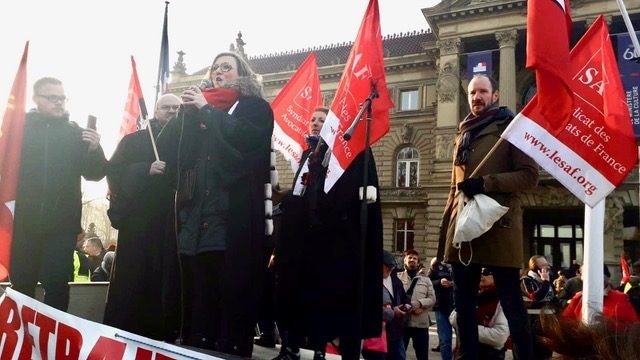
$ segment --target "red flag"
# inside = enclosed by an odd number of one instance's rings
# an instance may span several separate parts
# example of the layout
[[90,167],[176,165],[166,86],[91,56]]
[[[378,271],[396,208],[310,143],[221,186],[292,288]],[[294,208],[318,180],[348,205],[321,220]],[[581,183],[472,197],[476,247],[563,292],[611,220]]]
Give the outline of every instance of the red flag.
[[527,68],[536,70],[536,84],[540,111],[548,124],[546,127],[558,134],[569,120],[574,101],[568,76],[570,68],[570,41],[572,22],[570,12],[569,0],[529,0],[528,4],[527,25]]
[[620,263],[622,274],[621,281],[620,279],[620,284],[623,285],[629,282],[631,276],[629,266],[625,257],[623,253],[620,257]]
[[13,222],[21,156],[25,119],[26,95],[27,60],[29,42],[26,42],[18,70],[9,97],[0,130],[0,281],[7,277],[9,268],[11,244],[13,231]]
[[328,115],[320,135],[332,150],[332,154],[325,182],[325,192],[328,192],[344,172],[355,157],[365,149],[365,138],[366,120],[360,121],[349,141],[344,140],[343,134],[348,129],[358,113],[361,105],[370,95],[374,87],[380,96],[372,100],[372,117],[370,131],[370,144],[374,143],[385,135],[389,129],[389,109],[394,106],[386,84],[378,4],[378,0],[370,0],[358,33],[347,62]]
[[571,67],[569,73],[572,91],[576,94],[569,121],[561,132],[557,134],[545,127],[546,123],[539,107],[552,107],[545,103],[536,95],[516,117],[501,136],[506,139],[530,156],[577,197],[588,205],[593,207],[623,181],[635,166],[638,159],[638,152],[625,95],[606,23],[601,15],[588,30],[571,52]]
[[271,106],[274,114],[274,128],[272,137],[274,149],[279,151],[288,161],[299,163],[303,151],[306,147],[304,138],[308,133],[308,126],[312,111],[322,103],[318,70],[315,53],[311,52],[304,61],[272,102]]
[[130,79],[128,95],[123,120],[121,126],[118,140],[119,140],[126,135],[134,132],[138,130],[140,126],[139,122],[141,114],[146,119],[146,109],[138,76],[135,61],[133,56],[131,56],[132,74]]

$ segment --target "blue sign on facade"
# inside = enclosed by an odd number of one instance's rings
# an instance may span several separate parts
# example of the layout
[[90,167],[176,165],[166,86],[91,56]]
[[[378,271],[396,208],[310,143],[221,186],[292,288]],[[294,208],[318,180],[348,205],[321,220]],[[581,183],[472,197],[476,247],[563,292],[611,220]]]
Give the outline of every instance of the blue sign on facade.
[[[616,36],[618,65],[625,93],[627,103],[629,107],[631,119],[633,126],[636,138],[640,138],[640,64],[634,61],[634,47],[629,33],[622,33],[611,36]],[[640,37],[640,30],[635,34]]]
[[470,53],[467,54],[467,77],[469,81],[474,75],[484,74],[492,76],[492,54],[493,50],[489,50],[485,51]]

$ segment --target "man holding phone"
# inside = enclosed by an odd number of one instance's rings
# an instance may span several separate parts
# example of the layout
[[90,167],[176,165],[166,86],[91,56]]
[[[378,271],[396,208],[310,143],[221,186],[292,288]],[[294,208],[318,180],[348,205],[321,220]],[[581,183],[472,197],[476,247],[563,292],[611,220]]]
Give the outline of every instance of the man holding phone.
[[11,270],[9,276],[13,289],[31,297],[35,297],[35,288],[38,280],[44,289],[44,303],[64,311],[68,310],[69,290],[68,282],[72,278],[75,241],[78,231],[81,227],[82,198],[80,177],[97,182],[105,176],[106,159],[100,144],[100,135],[93,129],[84,129],[69,120],[69,116],[65,109],[66,98],[62,82],[56,78],[46,77],[36,81],[33,87],[33,100],[37,107],[26,115],[19,179],[15,208],[14,228],[11,257]]

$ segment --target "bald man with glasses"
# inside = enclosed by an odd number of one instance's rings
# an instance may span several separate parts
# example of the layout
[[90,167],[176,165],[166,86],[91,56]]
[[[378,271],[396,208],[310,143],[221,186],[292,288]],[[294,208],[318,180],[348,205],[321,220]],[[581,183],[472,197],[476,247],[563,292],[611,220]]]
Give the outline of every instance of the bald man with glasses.
[[113,265],[103,323],[108,325],[161,341],[173,341],[177,338],[179,322],[178,281],[178,259],[173,214],[174,193],[165,173],[166,165],[164,159],[156,159],[148,128],[152,128],[152,136],[156,139],[164,127],[176,116],[182,102],[178,96],[166,93],[158,99],[153,117],[145,128],[122,138],[109,162],[107,177],[110,193],[110,205],[108,214],[113,226],[119,230],[115,261]]
[[65,107],[67,100],[62,82],[56,78],[46,77],[34,82],[33,99],[37,107],[26,114],[17,194],[15,206],[14,231],[12,244],[10,278],[13,289],[31,297],[35,297],[35,288],[38,281],[43,285],[44,303],[66,312],[69,302],[69,289],[68,282],[73,280],[73,257],[76,236],[81,228],[82,197],[81,188],[81,177],[96,182],[105,176],[106,159],[100,144],[100,135],[93,129],[85,129],[70,120]]

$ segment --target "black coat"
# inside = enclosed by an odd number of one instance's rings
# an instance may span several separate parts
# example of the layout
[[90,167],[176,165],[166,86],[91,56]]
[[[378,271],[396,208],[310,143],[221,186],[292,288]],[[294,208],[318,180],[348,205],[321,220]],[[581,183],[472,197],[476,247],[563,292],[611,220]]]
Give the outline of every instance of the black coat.
[[[380,294],[382,259],[382,229],[380,200],[367,206],[366,240],[361,238],[360,212],[361,202],[358,197],[358,188],[362,186],[364,157],[362,152],[353,162],[330,191],[326,195],[323,190],[325,170],[320,166],[321,158],[310,161],[310,182],[302,197],[289,194],[281,204],[283,215],[281,239],[276,249],[276,261],[280,300],[285,293],[285,305],[280,301],[281,314],[287,314],[299,319],[306,334],[318,334],[326,337],[347,336],[373,337],[380,334],[382,320],[381,315],[382,301]],[[377,175],[372,153],[369,151],[369,184],[378,187]]]
[[434,267],[430,268],[428,276],[432,282],[436,296],[436,303],[433,309],[448,314],[452,312],[454,303],[453,296],[453,287],[445,287],[440,283],[443,278],[452,281],[452,271],[450,265],[441,263],[436,263]]
[[[392,296],[391,308],[405,304],[410,304],[411,302],[410,298],[406,293],[403,285],[395,270],[390,274],[393,290],[393,294],[388,294]],[[395,317],[386,323],[386,332],[388,340],[397,340],[402,339],[404,335],[405,319],[404,317]],[[388,291],[385,287],[384,291]]]
[[[259,299],[264,288],[256,274],[264,273],[271,250],[265,234],[265,183],[269,183],[270,171],[271,136],[273,129],[273,113],[268,103],[260,97],[242,95],[232,114],[208,105],[192,113],[180,112],[177,117],[166,125],[158,139],[159,150],[168,161],[168,170],[176,182],[179,173],[192,168],[196,175],[193,198],[181,212],[179,242],[180,255],[193,255],[206,251],[225,250],[223,305],[224,315],[234,323],[251,323],[252,327],[257,320]],[[216,248],[219,243],[220,230],[224,232],[224,248]]]
[[[108,213],[114,227],[119,228],[115,262],[111,271],[111,278],[104,318],[105,324],[155,339],[164,340],[179,328],[179,278],[177,250],[173,217],[173,191],[165,176],[150,176],[148,171],[155,158],[148,130],[141,130],[123,137],[109,162],[107,179],[110,191],[110,206]],[[152,119],[153,133],[157,136],[162,127]]]
[[15,211],[15,234],[19,235],[25,231],[36,231],[76,234],[80,232],[82,207],[81,178],[97,181],[103,178],[105,174],[106,159],[101,147],[92,152],[88,152],[88,144],[82,140],[82,128],[65,118],[52,118],[36,112],[29,112],[26,117]]

